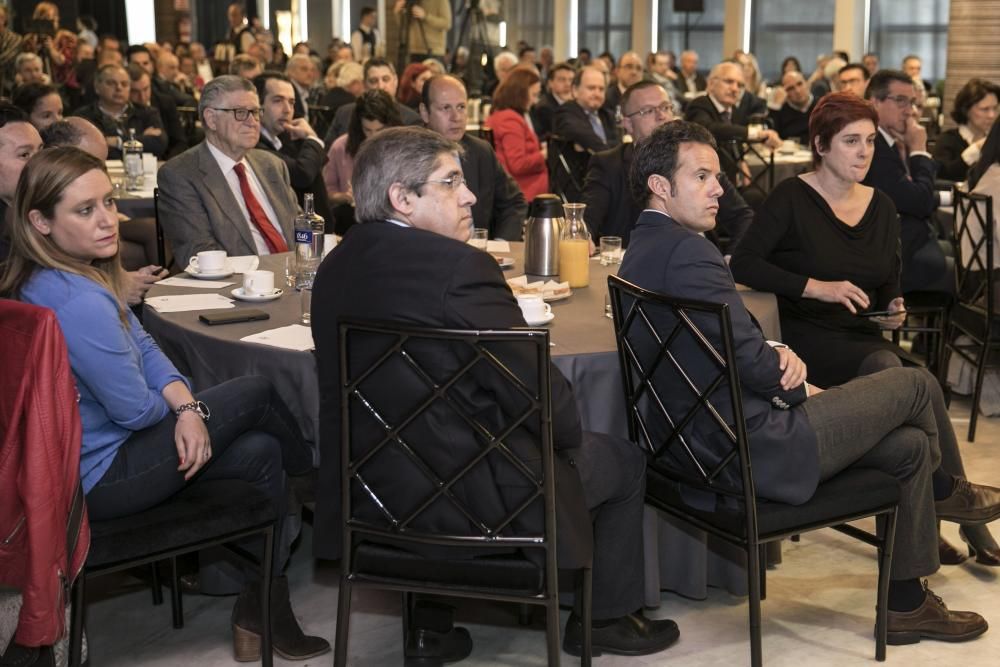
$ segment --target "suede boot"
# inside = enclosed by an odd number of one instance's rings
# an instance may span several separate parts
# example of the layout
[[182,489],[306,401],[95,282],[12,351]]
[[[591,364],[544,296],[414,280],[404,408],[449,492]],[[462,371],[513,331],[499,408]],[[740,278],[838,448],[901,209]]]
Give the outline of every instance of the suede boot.
[[[305,635],[300,627],[291,607],[287,577],[282,576],[272,579],[270,606],[272,645],[275,653],[288,660],[304,660],[330,651],[330,645],[324,638]],[[242,662],[260,660],[262,625],[260,614],[260,581],[245,584],[233,609],[232,622],[235,660]]]

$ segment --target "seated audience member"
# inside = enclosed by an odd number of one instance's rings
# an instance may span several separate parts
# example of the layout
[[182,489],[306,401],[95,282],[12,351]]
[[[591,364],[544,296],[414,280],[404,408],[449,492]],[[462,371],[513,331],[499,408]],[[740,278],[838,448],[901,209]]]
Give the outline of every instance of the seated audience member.
[[680,74],[677,84],[682,94],[694,95],[705,90],[707,86],[706,78],[698,72],[699,55],[694,50],[684,50],[680,56]]
[[205,133],[205,140],[163,165],[158,173],[160,221],[172,245],[178,267],[187,267],[191,257],[204,250],[224,250],[233,256],[287,252],[293,243],[293,221],[299,211],[296,196],[289,182],[288,168],[278,156],[255,148],[260,138],[260,105],[257,93],[252,83],[240,77],[225,75],[213,79],[204,89],[199,104],[199,114]]
[[[166,268],[149,262],[156,262],[157,255],[155,218],[132,219],[119,212],[119,232],[122,242],[119,249],[119,257],[130,281],[126,291],[127,302],[132,306],[139,306],[151,286],[168,275]],[[41,137],[45,148],[69,146],[78,148],[104,162],[107,158],[108,150],[107,144],[98,128],[84,118],[73,116],[52,124],[43,132]]]
[[[390,128],[374,136],[363,145],[355,161],[354,184],[359,223],[328,256],[317,273],[314,298],[325,305],[312,320],[320,384],[321,460],[315,550],[319,557],[339,558],[341,549],[339,479],[341,442],[338,319],[348,318],[457,329],[524,327],[524,320],[495,260],[467,244],[475,196],[464,182],[459,145],[433,132],[416,128]],[[595,652],[647,655],[664,649],[678,638],[676,623],[643,617],[641,532],[644,461],[638,448],[613,437],[582,432],[571,388],[556,366],[550,367],[560,558],[574,558],[574,545],[593,545],[593,644]],[[459,389],[462,399],[490,406],[476,412],[489,422],[506,418],[491,414],[504,409],[506,390],[485,377]],[[414,428],[452,433],[446,442],[460,460],[479,447],[466,423],[446,414],[431,425],[420,419]],[[457,630],[433,632],[412,624],[407,630],[406,657],[432,657],[419,648],[432,648]],[[495,510],[494,498],[504,490],[504,481],[487,474],[487,484],[472,502],[491,516]],[[580,616],[571,612],[564,636],[564,649],[579,656],[582,640]],[[396,484],[403,495],[412,493],[405,479],[393,479],[394,469],[380,464],[369,471],[374,485]],[[521,426],[511,436],[524,451],[531,451],[537,436]],[[399,391],[397,387],[371,386],[374,401],[386,400]],[[439,359],[439,366],[452,367],[459,357]]]
[[538,195],[549,191],[548,173],[545,154],[542,150],[535,130],[528,121],[529,110],[537,103],[541,86],[539,77],[533,69],[516,68],[494,92],[493,107],[488,123],[493,132],[493,142],[498,160],[504,168],[516,181],[526,201],[531,201]]
[[109,145],[109,159],[122,159],[122,145],[129,137],[128,131],[134,128],[136,137],[143,145],[144,152],[149,152],[161,157],[166,150],[167,138],[158,112],[150,106],[130,104],[130,73],[121,65],[105,65],[98,70],[95,79],[95,88],[98,97],[97,101],[76,110],[73,114],[88,119],[101,130]]
[[[977,163],[970,168],[968,176],[968,188],[973,193],[986,195],[993,198],[993,215],[995,221],[1000,219],[1000,122],[994,122],[981,151],[981,155]],[[994,246],[995,266],[1000,267],[1000,240],[995,239]],[[1000,239],[1000,225],[995,225],[995,236]],[[963,248],[963,252],[971,252],[971,248]]]
[[325,128],[323,135],[332,123],[336,113],[341,106],[355,102],[364,90],[364,83],[363,68],[359,63],[351,62],[342,62],[331,65],[330,70],[337,70],[331,86],[328,86],[327,90],[321,98],[319,104],[328,109],[324,113]]
[[880,60],[878,54],[873,52],[869,52],[864,55],[862,59],[862,63],[869,74],[869,78],[875,74],[880,68]]
[[546,90],[542,92],[538,103],[532,107],[531,113],[532,123],[538,135],[540,141],[546,141],[551,133],[553,128],[555,111],[563,104],[572,100],[572,84],[575,74],[573,67],[567,63],[562,62],[555,65],[547,71]]
[[[188,137],[180,121],[177,107],[192,107],[197,104],[192,96],[183,93],[163,80],[159,75],[154,64],[153,54],[147,46],[134,45],[128,48],[127,56],[132,90],[131,97],[133,103],[151,107],[158,112],[167,135],[167,151],[161,158],[168,159],[188,149]],[[145,72],[149,81],[142,79],[141,72]]]
[[406,68],[401,78],[397,93],[397,99],[403,104],[413,109],[417,109],[420,103],[422,89],[426,82],[434,73],[426,66],[421,63],[411,63]]
[[615,71],[615,78],[606,90],[604,106],[614,117],[620,104],[621,98],[627,88],[643,79],[643,66],[641,57],[634,51],[626,51],[618,61]]
[[960,182],[966,180],[970,167],[978,161],[987,135],[998,116],[998,110],[1000,103],[1000,86],[982,78],[972,78],[962,87],[956,96],[951,116],[959,126],[942,132],[936,139],[933,156],[940,166],[937,177]]
[[820,57],[818,64],[817,70],[810,79],[811,87],[811,93],[818,99],[829,93],[837,91],[837,76],[840,70],[847,65],[847,61],[833,54]]
[[745,93],[757,98],[764,99],[767,97],[766,90],[767,84],[762,74],[756,57],[751,53],[740,51],[734,58],[736,62],[740,64],[743,70],[745,83]]
[[[242,479],[269,496],[279,517],[286,515],[285,475],[308,475],[312,468],[312,454],[290,412],[264,377],[241,377],[193,395],[188,382],[165,357],[127,306],[124,272],[119,263],[118,220],[110,182],[102,161],[76,148],[64,147],[42,151],[25,166],[16,197],[18,209],[12,236],[12,252],[0,278],[0,295],[53,309],[65,337],[78,390],[83,434],[79,467],[90,519],[106,520],[140,512],[170,498],[190,484],[216,479]],[[282,574],[288,552],[274,560],[271,608],[273,649],[284,657],[302,660],[330,650],[327,640],[304,635],[290,605],[287,579]],[[251,570],[232,614],[235,659],[252,661],[259,656],[262,627],[259,578]],[[278,543],[289,544],[288,534],[276,537]],[[248,545],[258,551],[263,545],[258,539]]]
[[376,133],[387,127],[398,126],[402,124],[397,104],[386,92],[379,90],[371,90],[365,92],[358,98],[347,133],[337,138],[330,147],[327,161],[323,169],[323,176],[328,195],[335,212],[335,232],[342,235],[354,222],[354,199],[351,183],[354,159],[363,142]]
[[286,64],[285,74],[293,86],[296,96],[295,117],[303,117],[308,115],[309,107],[309,101],[312,96],[313,87],[317,84],[319,77],[319,71],[316,64],[308,54],[293,54]]
[[21,52],[14,61],[15,81],[16,86],[26,85],[34,83],[41,84],[52,84],[51,78],[44,72],[42,59],[36,54],[31,52]]
[[916,83],[923,87],[926,94],[931,95],[935,94],[932,84],[927,80],[922,78],[922,60],[918,55],[910,54],[903,58],[901,70]]
[[10,246],[10,227],[14,213],[13,207],[15,192],[18,180],[25,163],[42,148],[43,144],[38,132],[31,123],[24,112],[11,104],[0,102],[0,266],[7,258]]
[[[393,65],[382,58],[373,58],[364,63],[364,86],[366,90],[382,90],[395,100],[398,87],[398,79]],[[353,111],[353,104],[349,103],[341,106],[334,116],[334,120],[325,137],[325,144],[330,145],[338,137],[346,133]],[[423,121],[418,113],[397,100],[396,102],[404,125],[422,125]]]
[[809,116],[816,103],[816,99],[811,95],[804,76],[799,72],[794,71],[784,74],[781,80],[782,87],[786,94],[786,100],[779,110],[770,114],[774,124],[774,129],[782,139],[795,141],[805,145],[808,141],[808,124]]
[[15,89],[12,99],[13,104],[26,113],[30,121],[36,128],[40,132],[53,123],[63,119],[63,101],[55,86],[34,83],[21,86]]
[[676,83],[680,74],[670,67],[670,55],[662,51],[652,51],[647,55],[646,62],[646,78],[660,84],[666,90],[668,90],[676,94]]
[[471,211],[475,228],[488,229],[490,239],[521,240],[523,224],[527,216],[527,204],[516,182],[504,170],[489,143],[465,133],[467,95],[464,83],[450,75],[436,75],[424,85],[420,114],[429,129],[460,145],[463,150],[461,160],[465,184],[477,195]]
[[710,73],[707,83],[707,95],[696,98],[689,103],[686,109],[685,119],[703,126],[711,132],[721,146],[734,140],[761,141],[771,148],[777,148],[781,143],[781,138],[774,130],[751,127],[749,118],[740,107],[740,91],[744,84],[744,75],[742,65],[727,61],[715,66]]
[[[899,312],[906,308],[900,291],[899,230],[895,208],[887,195],[860,183],[872,161],[878,116],[870,104],[850,93],[831,93],[820,101],[810,120],[810,135],[816,170],[780,183],[771,193],[734,255],[730,266],[734,279],[755,289],[777,294],[783,339],[808,365],[810,381],[826,388],[891,367],[914,364],[910,355],[882,336],[883,330],[899,328],[905,316],[863,317],[864,310]],[[964,466],[940,387],[927,370],[920,369],[931,381],[931,399],[945,474],[965,480]],[[1000,551],[985,527],[969,524],[960,529],[964,539],[1000,566]],[[960,553],[941,541],[942,563],[963,560]]]
[[[630,181],[635,196],[648,204],[636,225],[620,271],[621,277],[642,287],[678,298],[728,304],[730,314],[757,497],[793,504],[807,502],[821,482],[852,466],[875,468],[899,479],[901,495],[888,595],[888,643],[914,643],[923,638],[953,641],[967,641],[987,631],[987,622],[974,612],[953,612],[920,581],[939,569],[935,509],[941,516],[948,507],[949,520],[982,522],[1000,511],[996,490],[947,477],[948,489],[931,478],[940,458],[939,439],[931,397],[938,386],[928,374],[898,367],[824,391],[806,382],[807,367],[789,347],[771,347],[748,314],[721,253],[700,234],[714,227],[714,209],[722,189],[715,176],[720,170],[714,139],[704,128],[687,122],[665,124],[635,150]],[[726,434],[704,411],[682,430],[691,448],[710,457]],[[675,410],[689,402],[690,392],[662,363],[653,375],[668,409]],[[723,335],[713,320],[698,322],[711,345],[721,348]],[[707,361],[686,368],[698,384],[717,374],[717,367],[706,368]],[[638,343],[637,352],[646,361],[662,353],[650,337]],[[691,354],[694,340],[688,337],[672,350],[680,357]],[[716,402],[726,423],[732,423],[731,407]],[[653,439],[667,435],[654,429]]]
[[568,201],[579,201],[582,195],[580,191],[590,157],[594,153],[610,149],[620,143],[613,113],[604,106],[606,79],[605,74],[595,66],[586,66],[576,72],[572,88],[573,99],[557,108],[554,115],[552,134],[557,136],[566,143],[552,146],[553,150],[559,150],[569,170],[569,174],[564,173],[563,168],[557,167],[554,172],[551,187]]
[[838,92],[848,92],[853,94],[860,98],[864,98],[865,92],[870,76],[869,72],[862,64],[854,63],[849,63],[840,69],[837,76],[838,88]]
[[193,84],[180,70],[180,62],[177,56],[168,52],[164,52],[157,58],[153,83],[154,87],[161,91],[179,92],[177,100],[183,99],[184,103],[177,106],[196,106],[195,91]]
[[[583,193],[583,202],[587,204],[584,214],[593,239],[597,240],[602,236],[620,236],[624,247],[628,247],[631,231],[643,208],[643,203],[634,199],[627,182],[636,144],[648,138],[656,128],[675,120],[671,103],[665,89],[650,81],[644,81],[631,86],[623,96],[621,106],[623,127],[634,141],[593,155],[590,161]],[[710,232],[713,241],[717,243],[725,254],[729,254],[752,222],[754,213],[725,175],[720,176],[723,192],[718,202],[717,223],[718,232]]]
[[927,131],[916,121],[914,106],[916,97],[912,78],[903,72],[892,70],[881,70],[872,77],[866,90],[866,98],[871,101],[879,117],[874,157],[863,184],[884,192],[892,201],[900,217],[902,256],[902,293],[923,290],[950,293],[954,292],[954,279],[951,266],[937,238],[931,219],[939,205],[939,196],[935,189],[936,164],[927,151]]
[[493,72],[495,79],[495,83],[493,89],[505,81],[509,73],[519,64],[517,55],[509,51],[502,51],[493,58]]
[[251,80],[263,73],[264,69],[262,63],[256,57],[246,54],[239,54],[229,63],[228,74],[239,76],[246,79]]
[[268,151],[282,159],[288,170],[290,183],[302,206],[306,192],[313,194],[315,212],[332,224],[333,215],[322,175],[326,152],[325,146],[305,117],[293,118],[294,108],[294,89],[286,77],[277,73],[266,73],[253,80],[261,103],[260,138],[256,148]]

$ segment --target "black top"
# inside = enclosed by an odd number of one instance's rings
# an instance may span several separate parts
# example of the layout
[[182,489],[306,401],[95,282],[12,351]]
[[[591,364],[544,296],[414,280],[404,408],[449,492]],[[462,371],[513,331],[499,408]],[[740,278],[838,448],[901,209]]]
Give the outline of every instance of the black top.
[[[102,133],[105,137],[117,136],[124,140],[129,138],[129,129],[135,129],[136,139],[142,143],[144,152],[154,153],[158,158],[163,158],[167,147],[168,137],[160,116],[157,110],[149,106],[128,104],[124,114],[118,119],[114,119],[100,110],[98,103],[94,102],[75,111],[73,115],[82,117],[92,122]],[[122,149],[109,146],[108,159],[123,159]],[[146,128],[155,128],[161,131],[158,135],[144,135]]]
[[489,238],[516,241],[521,240],[523,224],[527,216],[527,204],[521,191],[516,182],[502,167],[493,149],[487,142],[467,134],[459,141],[464,150],[461,161],[467,185],[477,198],[472,210],[474,227],[489,229]]
[[771,117],[774,124],[774,128],[782,139],[793,139],[802,144],[808,145],[809,130],[808,125],[808,120],[817,100],[814,98],[805,111],[801,111],[785,102],[780,109],[772,113]]
[[954,181],[965,181],[968,175],[969,167],[962,158],[961,154],[969,145],[960,134],[957,128],[952,128],[938,135],[932,153],[934,160],[940,164],[937,176],[942,179]]
[[876,190],[860,222],[852,227],[842,222],[819,193],[800,178],[792,178],[781,183],[773,190],[758,213],[752,226],[733,254],[730,267],[736,281],[761,291],[774,292],[777,297],[783,340],[807,363],[810,382],[822,387],[841,384],[856,376],[861,361],[871,353],[881,349],[902,352],[882,337],[880,327],[871,320],[853,315],[843,305],[801,297],[808,278],[825,281],[849,280],[868,294],[872,310],[885,310],[892,299],[900,295],[899,225],[896,219],[896,210],[888,196]]

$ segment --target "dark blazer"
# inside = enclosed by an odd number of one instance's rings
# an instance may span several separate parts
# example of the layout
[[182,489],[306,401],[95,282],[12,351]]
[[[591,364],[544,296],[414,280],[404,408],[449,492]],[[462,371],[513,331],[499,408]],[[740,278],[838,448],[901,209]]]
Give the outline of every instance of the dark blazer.
[[527,216],[527,205],[521,191],[516,182],[502,167],[493,149],[486,141],[465,134],[460,142],[464,150],[461,161],[467,185],[477,199],[472,211],[474,225],[479,228],[488,229],[490,238],[518,241],[522,238],[523,224]]
[[605,108],[599,109],[597,113],[606,134],[606,139],[602,141],[595,133],[587,115],[578,103],[571,101],[562,105],[555,111],[553,132],[565,139],[573,142],[591,153],[609,149],[621,142],[618,133],[613,114]]
[[[706,90],[707,86],[706,78],[700,73],[696,73],[694,78],[695,82],[695,92],[700,92]],[[674,84],[680,93],[682,95],[688,91],[686,80],[683,74],[679,74],[677,79]]]
[[530,112],[533,125],[540,141],[544,142],[553,131],[554,119],[555,112],[561,105],[552,94],[546,91],[542,93],[538,103],[531,108]]
[[[163,123],[158,112],[152,107],[129,104],[124,116],[124,121],[120,123],[103,113],[98,107],[98,103],[94,102],[79,109],[73,114],[91,121],[102,133],[105,137],[118,136],[124,140],[128,139],[128,129],[135,129],[136,138],[143,144],[143,150],[162,158],[166,151],[168,139]],[[122,159],[122,151],[117,148],[109,148],[108,159]],[[160,130],[160,134],[156,136],[147,136],[142,133],[148,128],[155,128]]]
[[934,159],[940,167],[937,173],[938,178],[959,182],[966,181],[970,167],[962,158],[961,154],[969,145],[959,133],[958,128],[952,128],[938,135],[932,154]]
[[709,130],[720,144],[733,140],[746,140],[748,136],[748,117],[745,109],[739,106],[734,106],[732,113],[732,121],[727,123],[723,118],[708,95],[704,95],[691,100],[688,104],[685,111],[685,120],[697,123]]
[[[755,483],[758,495],[771,500],[799,504],[809,499],[815,491],[820,476],[816,436],[801,405],[806,399],[805,385],[789,392],[782,389],[778,354],[767,343],[743,304],[728,268],[718,249],[703,237],[685,228],[664,214],[646,210],[640,217],[632,234],[632,242],[619,272],[622,278],[647,289],[680,298],[728,304],[731,318]],[[726,437],[713,419],[703,413],[685,428],[688,441],[705,456],[721,450],[721,443]],[[689,389],[661,364],[662,377],[658,384],[662,397],[672,408],[692,403]],[[702,368],[692,362],[687,368],[693,373],[695,382],[703,386],[718,373],[718,368],[705,359]],[[704,359],[694,353],[695,340],[681,337],[671,350],[681,359]],[[721,348],[721,331],[696,317],[695,321],[712,342]],[[727,423],[732,423],[732,411],[727,401],[717,401],[716,407]],[[640,350],[648,356],[651,350]]]
[[[624,246],[628,246],[632,230],[644,207],[633,199],[629,186],[629,174],[634,148],[633,144],[622,144],[610,150],[594,154],[590,161],[583,193],[583,202],[587,204],[585,211],[585,219],[595,241],[602,236],[620,236]],[[718,233],[712,233],[711,237],[724,253],[731,252],[753,221],[754,213],[728,178],[723,174],[720,182],[724,191],[719,201],[719,210],[716,217]]]
[[944,254],[937,241],[932,221],[940,199],[935,190],[936,163],[931,158],[921,155],[912,155],[907,159],[911,178],[907,177],[906,168],[895,146],[890,147],[881,131],[876,131],[875,153],[869,170],[863,183],[884,192],[891,199],[899,214],[901,226],[902,268],[902,287],[904,294],[937,283],[946,270]]
[[331,225],[327,229],[333,230],[333,214],[322,173],[322,169],[328,159],[326,150],[319,142],[308,139],[293,141],[287,132],[278,137],[282,145],[279,151],[262,132],[256,148],[267,151],[280,158],[285,164],[288,170],[290,183],[297,196],[299,205],[303,205],[305,193],[313,194],[315,212]]
[[[324,143],[328,146],[341,135],[347,132],[356,103],[353,102],[341,105],[334,115],[334,119],[327,132],[324,138]],[[395,102],[404,126],[423,126],[423,122],[419,114],[409,107],[396,100]]]
[[617,82],[613,82],[607,88],[605,101],[603,108],[607,109],[614,119],[617,109],[620,104],[623,93],[620,89]]
[[782,139],[793,139],[802,144],[808,145],[809,130],[808,125],[809,117],[818,100],[814,99],[804,112],[794,108],[786,101],[778,111],[772,111],[771,116],[774,128]]
[[175,101],[168,95],[162,94],[154,88],[151,92],[151,106],[158,111],[163,122],[167,135],[168,145],[163,159],[167,160],[183,152],[189,147],[188,138],[180,122]]
[[[376,222],[355,225],[322,263],[314,284],[314,299],[324,307],[315,310],[312,325],[320,387],[320,459],[315,546],[316,557],[339,558],[341,549],[340,457],[341,427],[338,319],[348,317],[430,327],[465,329],[524,327],[524,320],[495,260],[464,243],[428,231]],[[552,428],[555,456],[559,550],[591,547],[592,534],[581,483],[570,457],[582,438],[576,405],[568,382],[555,366],[551,366]],[[467,425],[448,409],[441,409],[407,427],[409,440],[436,470],[444,470],[455,461],[481,449]],[[494,517],[508,509],[511,497],[521,479],[498,458],[452,489],[485,516]],[[487,374],[470,374],[470,381],[453,386],[452,396],[487,426],[495,428],[508,415],[511,395]],[[403,458],[386,456],[370,465],[366,479],[376,490],[394,489],[401,506],[413,505],[428,490],[415,482],[419,478]],[[420,359],[445,378],[461,364],[460,353],[434,348],[434,354]],[[537,433],[524,426],[508,437],[507,443],[521,454],[537,452]],[[364,391],[376,401],[391,401],[408,387],[369,384]],[[467,520],[444,503],[436,516],[439,527],[458,526],[467,530]],[[505,360],[516,368],[530,368],[530,362],[520,356],[506,355]],[[359,357],[370,359],[373,350],[358,350]],[[373,422],[373,437],[381,432]],[[421,348],[410,351],[421,357]]]

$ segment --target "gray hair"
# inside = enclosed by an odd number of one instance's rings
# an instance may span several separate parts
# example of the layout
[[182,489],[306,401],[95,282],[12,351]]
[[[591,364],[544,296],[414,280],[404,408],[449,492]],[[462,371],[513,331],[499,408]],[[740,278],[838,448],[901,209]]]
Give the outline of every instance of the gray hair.
[[18,54],[15,60],[15,71],[19,71],[22,65],[28,61],[37,60],[41,63],[40,57],[36,54],[32,52],[23,52]]
[[355,157],[352,178],[356,217],[362,223],[382,221],[395,218],[399,215],[389,199],[389,188],[397,182],[410,191],[416,191],[426,182],[437,167],[441,156],[447,154],[459,158],[463,150],[459,145],[428,129],[415,127],[395,127],[383,130],[364,141]]
[[504,67],[506,64],[506,69],[510,69],[516,66],[519,61],[517,56],[513,53],[509,51],[503,51],[494,57],[493,67],[495,73],[499,73]]
[[252,92],[256,95],[256,89],[253,83],[237,75],[224,75],[214,78],[204,86],[198,105],[198,117],[204,125],[204,109],[217,105],[220,98],[224,95],[235,92]]

